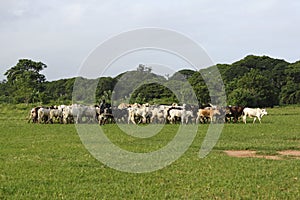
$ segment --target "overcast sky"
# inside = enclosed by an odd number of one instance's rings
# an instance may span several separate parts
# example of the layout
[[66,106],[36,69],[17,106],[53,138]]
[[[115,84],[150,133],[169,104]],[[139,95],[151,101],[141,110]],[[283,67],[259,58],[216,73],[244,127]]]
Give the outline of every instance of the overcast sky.
[[[109,38],[122,32],[145,27],[157,27],[171,29],[186,35],[200,44],[215,63],[231,63],[241,59],[249,54],[262,55],[285,59],[286,61],[293,62],[300,60],[300,0],[253,0],[249,1],[239,0],[165,0],[161,1],[155,0],[118,0],[111,0],[107,1],[97,0],[90,1],[86,0],[55,0],[51,1],[29,0],[0,0],[0,80],[5,79],[4,72],[16,64],[20,58],[27,58],[45,63],[49,68],[41,72],[46,75],[47,80],[54,80],[76,76],[80,65],[93,49]],[[178,67],[182,67],[183,63],[178,63]],[[122,72],[120,68],[115,74]],[[140,62],[144,63],[142,56]]]

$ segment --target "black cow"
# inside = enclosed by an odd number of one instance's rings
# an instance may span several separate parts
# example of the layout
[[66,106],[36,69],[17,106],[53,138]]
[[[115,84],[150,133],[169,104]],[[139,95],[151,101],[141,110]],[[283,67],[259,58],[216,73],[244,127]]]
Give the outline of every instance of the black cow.
[[227,111],[226,116],[226,122],[229,122],[233,120],[234,123],[238,122],[239,117],[241,117],[243,113],[243,111],[245,107],[241,106],[229,106],[227,107],[226,108]]

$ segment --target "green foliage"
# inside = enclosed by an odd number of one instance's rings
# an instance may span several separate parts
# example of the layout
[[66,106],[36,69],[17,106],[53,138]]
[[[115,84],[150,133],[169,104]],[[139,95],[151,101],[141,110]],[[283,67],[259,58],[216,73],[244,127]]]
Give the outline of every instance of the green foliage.
[[188,81],[191,85],[192,86],[197,98],[200,103],[204,104],[210,102],[211,102],[208,89],[206,84],[200,72],[196,72],[190,77],[189,77]]
[[300,103],[300,62],[297,62],[293,64],[288,66],[285,71],[286,77],[286,86],[285,84],[282,88],[281,97],[280,96],[281,103],[286,104],[296,104]]
[[37,62],[26,59],[20,59],[17,65],[8,70],[5,74],[7,77],[7,84],[8,90],[11,94],[14,102],[21,102],[28,103],[33,102],[40,101],[39,97],[39,93],[43,91],[43,82],[46,80],[44,75],[39,73],[47,66],[41,62]]
[[96,98],[99,104],[103,98],[108,103],[112,103],[110,102],[111,98],[112,92],[117,81],[116,79],[109,77],[102,77],[98,79],[98,82],[96,90]]
[[43,91],[42,96],[43,103],[49,104],[50,102],[57,105],[60,104],[68,104],[71,102],[72,96],[73,87],[75,79],[76,78],[72,78],[70,79],[62,79],[55,81],[47,82],[46,81],[44,85],[45,87],[44,93]]
[[[138,66],[136,71],[131,71],[120,74],[114,78],[110,77],[103,77],[93,80],[89,80],[82,78],[76,78],[81,85],[80,89],[73,93],[73,86],[75,82],[75,78],[52,81],[46,81],[45,76],[39,73],[47,66],[40,62],[36,62],[26,59],[19,60],[18,64],[6,72],[7,80],[0,82],[0,102],[5,103],[24,103],[38,102],[46,104],[50,103],[55,104],[69,104],[72,100],[72,94],[80,102],[93,102],[98,103],[103,99],[110,103],[113,96],[115,103],[120,103],[126,101],[143,103],[148,102],[158,103],[189,102],[191,95],[189,88],[190,83],[199,102],[203,104],[210,102],[223,96],[227,96],[227,104],[236,105],[242,105],[252,107],[271,107],[282,104],[300,104],[300,61],[292,64],[280,59],[276,59],[265,56],[259,56],[249,55],[243,59],[232,64],[219,64],[215,66],[220,70],[221,78],[216,71],[214,66],[198,71],[187,69],[181,70],[175,73],[168,79],[162,76],[152,73],[152,68],[141,64]],[[86,94],[92,93],[91,89],[96,87],[96,91],[94,96],[90,97]],[[219,87],[222,80],[225,86],[226,95],[221,92],[225,89]],[[209,73],[215,74],[211,77]]]
[[74,84],[72,95],[72,102],[75,103],[91,105],[95,104],[97,101],[96,92],[98,81],[98,79],[89,79],[81,77],[77,77]]
[[[114,79],[115,83],[113,90],[114,92],[113,97],[113,101],[124,100],[126,100],[135,101],[138,96],[139,92],[140,93],[138,101],[145,103],[144,100],[149,99],[152,94],[142,91],[138,88],[146,88],[142,86],[145,85],[153,83],[160,83],[162,84],[167,80],[163,77],[150,72],[152,71],[150,70],[146,70],[146,71],[137,69],[139,70],[135,71],[129,71],[118,76]],[[151,91],[155,93],[159,91]]]
[[[241,60],[230,65],[217,65],[220,70],[224,82],[226,87],[226,91],[228,99],[228,104],[249,106],[254,107],[266,107],[264,106],[272,107],[275,105],[279,105],[281,93],[283,88],[287,83],[287,80],[285,74],[285,70],[289,65],[289,63],[283,60],[278,59],[274,59],[267,56],[256,56],[250,55]],[[280,102],[285,103],[284,100]]]
[[[136,103],[134,102],[140,103],[144,103],[146,102],[156,104],[171,104],[174,102],[178,102],[175,95],[174,94],[170,89],[162,85],[156,83],[153,83],[149,84],[145,84],[140,87],[136,90],[135,90],[131,96],[130,104],[131,103]],[[166,101],[167,99],[167,103]]]
[[195,72],[196,74],[196,71],[188,69],[184,69],[174,73],[172,77],[169,78],[169,80],[187,81],[188,79],[194,75]]
[[276,96],[274,92],[272,82],[271,84],[270,80],[267,75],[265,75],[261,74],[259,70],[255,69],[251,69],[251,70],[239,79],[235,79],[235,89],[228,95],[229,103],[229,104],[236,105],[242,105],[254,107],[264,107],[271,106],[271,107],[276,104],[275,99],[276,101]]
[[10,95],[9,88],[6,80],[4,80],[0,82],[0,103],[13,103],[13,99]]

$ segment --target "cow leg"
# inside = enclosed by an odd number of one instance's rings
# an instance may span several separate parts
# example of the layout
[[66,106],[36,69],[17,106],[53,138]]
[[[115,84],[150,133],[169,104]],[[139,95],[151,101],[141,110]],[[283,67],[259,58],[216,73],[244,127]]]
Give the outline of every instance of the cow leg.
[[253,124],[255,123],[256,119],[256,117],[254,117]]
[[259,122],[261,123],[261,117],[258,117]]
[[145,124],[147,123],[147,118],[144,114],[144,116],[142,116],[142,123]]
[[130,124],[131,118],[132,117],[128,117],[128,121],[127,119],[128,123],[129,124]]
[[237,121],[237,115],[234,115],[234,123],[238,122]]
[[246,125],[246,117],[248,116],[244,115],[243,117],[243,121]]
[[206,117],[205,116],[201,116],[200,121],[202,121],[200,122],[204,124],[205,122],[206,124]]
[[196,124],[199,124],[199,116],[197,116],[196,120]]
[[136,124],[134,114],[133,117],[132,115],[130,119],[133,124]]
[[153,115],[150,119],[150,123],[153,123],[154,121],[155,116]]

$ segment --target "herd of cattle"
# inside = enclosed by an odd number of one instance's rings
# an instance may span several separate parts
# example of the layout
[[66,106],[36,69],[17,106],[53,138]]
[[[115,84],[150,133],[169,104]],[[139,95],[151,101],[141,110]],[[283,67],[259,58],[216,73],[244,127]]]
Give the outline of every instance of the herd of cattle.
[[194,106],[185,104],[181,106],[176,104],[168,105],[151,105],[147,103],[145,104],[127,104],[123,103],[116,107],[113,107],[109,104],[103,102],[99,105],[89,106],[77,104],[46,107],[36,107],[31,109],[28,122],[37,123],[60,123],[64,124],[73,123],[98,123],[102,125],[109,123],[131,123],[135,124],[146,123],[168,123],[172,124],[179,123],[185,124],[192,123],[216,123],[231,122],[236,123],[241,120],[246,123],[246,117],[254,118],[253,123],[255,123],[256,117],[261,124],[262,115],[267,115],[266,109],[254,108],[247,108],[240,106],[234,106],[220,107],[209,104],[205,106]]

